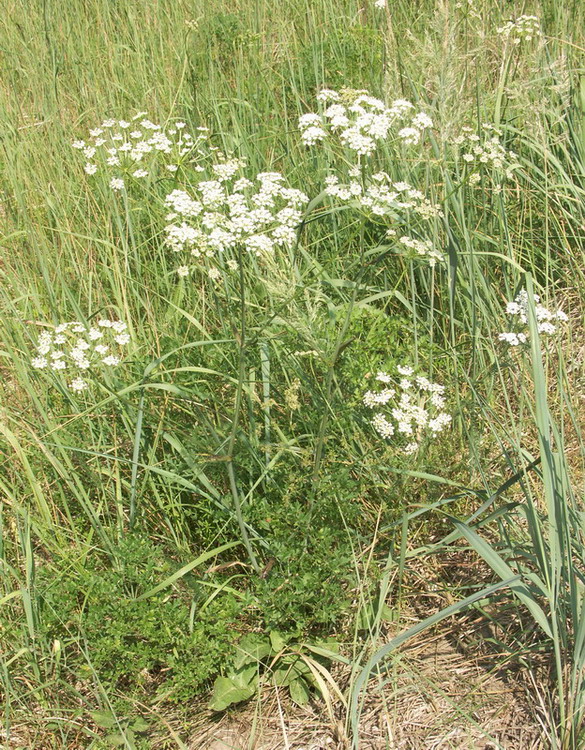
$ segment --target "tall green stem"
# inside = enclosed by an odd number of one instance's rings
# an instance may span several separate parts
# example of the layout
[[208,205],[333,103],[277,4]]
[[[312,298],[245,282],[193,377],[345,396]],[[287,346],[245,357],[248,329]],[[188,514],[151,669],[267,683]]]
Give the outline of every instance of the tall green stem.
[[227,445],[227,469],[230,488],[233,499],[235,512],[241,535],[254,571],[259,574],[260,569],[250,541],[243,515],[240,493],[237,484],[233,456],[240,416],[245,376],[246,323],[245,296],[245,287],[241,248],[239,252],[240,296],[240,327],[239,334],[236,338],[238,345],[238,372],[233,420]]
[[346,313],[342,327],[336,339],[335,346],[328,367],[325,385],[325,409],[320,421],[315,450],[311,479],[311,484],[309,498],[309,522],[307,532],[307,541],[312,521],[321,465],[323,456],[325,437],[330,415],[329,409],[336,364],[345,345],[345,339],[358,292],[360,279],[363,272],[363,249],[361,255],[360,273],[357,278]]

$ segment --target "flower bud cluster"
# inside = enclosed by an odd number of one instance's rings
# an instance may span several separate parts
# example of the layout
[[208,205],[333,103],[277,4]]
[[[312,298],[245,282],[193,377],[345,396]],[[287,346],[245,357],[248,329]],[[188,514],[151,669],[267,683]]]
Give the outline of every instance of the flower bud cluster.
[[313,146],[328,139],[335,139],[359,158],[372,155],[380,143],[395,135],[406,145],[415,145],[420,143],[424,130],[433,126],[431,118],[425,112],[416,112],[414,105],[409,101],[402,99],[395,100],[389,107],[380,100],[369,95],[367,91],[343,90],[339,92],[323,88],[318,95],[318,99],[323,105],[323,113],[307,113],[301,116],[298,123],[302,141],[307,146]]
[[378,390],[369,390],[364,394],[363,401],[365,406],[376,411],[371,421],[372,426],[381,437],[392,441],[404,453],[408,455],[415,453],[423,442],[433,439],[451,423],[451,417],[445,410],[444,386],[430,381],[424,376],[415,376],[413,368],[405,366],[398,366],[394,377],[387,372],[378,372],[375,380],[383,386]]
[[123,349],[130,341],[125,322],[101,319],[94,325],[89,327],[78,321],[63,323],[55,327],[53,332],[44,331],[39,337],[36,349],[36,356],[30,361],[33,369],[61,372],[73,378],[66,383],[70,389],[77,392],[84,391],[89,385],[81,375],[99,367],[114,367],[120,363]]

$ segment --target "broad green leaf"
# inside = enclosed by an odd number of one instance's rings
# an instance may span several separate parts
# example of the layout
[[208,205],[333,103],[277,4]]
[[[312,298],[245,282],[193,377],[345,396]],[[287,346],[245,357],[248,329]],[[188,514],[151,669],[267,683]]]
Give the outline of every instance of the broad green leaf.
[[114,733],[106,736],[106,741],[110,746],[117,747],[123,746],[125,743],[125,739],[123,735],[119,733]]
[[131,729],[135,732],[141,733],[148,731],[150,724],[142,717],[138,717],[133,721],[131,725]]
[[397,610],[393,609],[386,604],[383,604],[381,614],[381,619],[386,622],[393,622],[397,620],[399,615]]
[[290,683],[299,676],[293,671],[291,666],[282,665],[275,668],[272,673],[272,678],[275,685],[282,687],[290,686]]
[[303,678],[301,677],[291,681],[289,688],[290,694],[292,701],[298,705],[303,706],[307,704],[310,698],[310,691],[309,687]]
[[212,697],[209,703],[209,708],[214,711],[222,711],[230,705],[244,701],[250,698],[257,691],[255,686],[236,684],[233,679],[226,677],[218,677],[214,684]]
[[275,652],[280,652],[285,648],[287,644],[287,640],[280,632],[276,631],[270,631],[269,634],[270,641],[272,648]]
[[100,727],[108,729],[117,726],[117,721],[115,717],[112,713],[108,712],[98,711],[90,712],[90,715],[95,724]]
[[258,664],[256,663],[241,668],[229,674],[230,679],[236,684],[242,686],[252,685],[252,681],[258,681]]
[[272,675],[275,684],[279,686],[289,686],[292,681],[301,677],[306,676],[311,674],[309,667],[299,656],[293,654],[288,657],[279,660],[277,665],[274,669]]
[[271,653],[272,649],[269,639],[265,636],[254,634],[250,634],[241,639],[237,647],[239,653],[235,660],[234,665],[236,671],[247,664],[251,663],[256,664],[264,659]]

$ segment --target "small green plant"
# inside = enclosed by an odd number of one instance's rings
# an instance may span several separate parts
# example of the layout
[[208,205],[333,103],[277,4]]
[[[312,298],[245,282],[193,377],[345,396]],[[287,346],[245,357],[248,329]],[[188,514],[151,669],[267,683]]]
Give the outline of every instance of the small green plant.
[[327,670],[332,661],[347,661],[338,653],[338,645],[334,640],[309,642],[302,641],[292,635],[273,630],[266,634],[251,634],[243,638],[237,646],[238,654],[226,675],[218,677],[214,684],[210,707],[213,711],[221,711],[230,706],[244,701],[254,696],[263,685],[273,685],[288,688],[292,700],[298,705],[305,705],[310,699],[311,690],[325,691],[327,682],[334,684]]
[[[266,575],[252,582],[259,613],[266,629],[288,632],[300,632],[322,635],[332,629],[340,616],[349,606],[348,590],[355,584],[354,558],[351,546],[340,516],[342,512],[353,526],[358,519],[359,509],[355,503],[355,483],[344,471],[338,470],[338,476],[329,478],[322,495],[317,498],[318,508],[313,518],[303,501],[306,483],[292,487],[293,497],[258,501],[255,511],[257,527],[261,529],[269,545],[272,563]],[[278,472],[284,483],[294,473],[294,466],[287,472]],[[311,523],[311,534],[307,540],[307,525]]]
[[[138,745],[150,728],[149,724],[142,716],[134,717],[117,716],[112,711],[94,711],[90,713],[91,718],[95,725],[101,729],[106,730],[107,734],[103,737],[102,745],[106,747],[124,747],[130,750],[137,750]],[[140,747],[145,746],[140,743]]]
[[208,602],[208,588],[198,587],[195,576],[144,598],[140,598],[173,574],[177,567],[144,535],[133,534],[122,540],[109,559],[94,553],[81,565],[70,555],[37,572],[37,593],[40,599],[40,631],[47,642],[60,641],[67,667],[83,680],[91,680],[94,676],[111,689],[122,690],[127,696],[155,692],[164,700],[178,702],[205,689],[220,668],[229,661],[232,652],[233,624],[237,618],[238,602],[231,594],[225,593]]
[[[332,634],[348,643],[354,662],[354,743],[359,746],[357,705],[371,673],[405,636],[388,639],[386,621],[399,618],[408,593],[408,564],[441,546],[447,508],[456,528],[446,539],[467,540],[502,579],[487,592],[509,587],[535,619],[517,618],[513,641],[525,645],[553,652],[537,709],[549,745],[566,750],[583,745],[585,661],[583,507],[574,482],[583,475],[580,386],[585,275],[585,86],[581,77],[585,3],[537,0],[517,19],[510,3],[317,0],[188,3],[10,0],[0,23],[0,46],[8,83],[0,88],[0,240],[0,389],[0,695],[6,744],[21,744],[14,729],[26,723],[35,748],[182,746],[169,727],[187,719],[218,675],[214,706],[230,706],[269,684],[284,686],[299,704],[315,689],[326,699],[334,649],[317,645]],[[557,297],[571,322],[557,351],[550,336],[530,375],[526,356],[535,343],[517,293],[528,272],[545,304]],[[398,453],[396,437],[418,431],[404,413],[426,420],[419,392],[444,383],[452,424],[437,441],[417,440],[418,451]],[[415,371],[404,389],[417,410],[394,404],[389,376],[405,364]],[[487,594],[470,568],[465,607]],[[548,307],[535,312],[544,334]],[[434,616],[433,623],[461,609],[459,604]],[[508,299],[508,327],[501,309]]]

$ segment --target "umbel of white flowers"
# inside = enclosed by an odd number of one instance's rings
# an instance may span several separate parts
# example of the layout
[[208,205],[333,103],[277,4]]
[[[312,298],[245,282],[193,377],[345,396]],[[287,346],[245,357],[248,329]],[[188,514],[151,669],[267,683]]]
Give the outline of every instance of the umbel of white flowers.
[[[206,155],[210,149],[207,143],[208,133],[207,128],[198,127],[195,137],[189,133],[184,122],[177,121],[166,129],[145,117],[146,113],[140,112],[129,120],[106,119],[97,127],[90,130],[88,140],[77,140],[71,145],[83,154],[86,160],[84,170],[89,175],[98,175],[104,173],[110,177],[109,184],[112,190],[119,191],[126,189],[126,180],[140,181],[148,177],[158,162],[172,176],[185,161],[192,161],[194,156],[199,158]],[[202,167],[196,166],[198,172]]]
[[[190,193],[177,189],[167,196],[165,206],[172,211],[165,217],[169,223],[166,227],[166,245],[175,252],[188,251],[192,258],[211,257],[240,246],[246,251],[257,256],[272,252],[277,246],[293,246],[297,236],[296,230],[301,222],[303,209],[310,199],[304,193],[285,184],[283,175],[276,172],[259,173],[254,181],[239,175],[244,164],[240,159],[232,159],[214,164],[212,168],[214,179],[201,181],[195,184]],[[189,266],[182,266],[178,273],[186,276],[189,272]]]
[[[511,346],[519,346],[528,342],[530,330],[528,320],[528,313],[529,299],[527,291],[522,289],[513,301],[506,304],[506,313],[510,316],[512,330],[503,332],[498,335],[499,340],[505,342]],[[534,303],[534,312],[537,324],[538,333],[542,335],[554,335],[557,331],[557,323],[566,323],[569,317],[560,309],[554,312],[540,304],[540,297],[536,293],[533,297]]]
[[369,95],[367,91],[340,90],[322,89],[317,97],[324,107],[323,113],[306,113],[299,118],[299,127],[303,144],[310,146],[329,140],[337,140],[358,158],[370,156],[376,149],[379,143],[385,141],[393,134],[406,146],[418,144],[425,129],[432,127],[432,120],[425,112],[417,112],[413,104],[405,99],[397,99],[389,106],[380,100]]
[[88,384],[82,375],[88,371],[100,368],[113,368],[121,362],[123,348],[131,341],[125,322],[102,319],[93,326],[89,327],[78,321],[67,322],[56,326],[53,332],[45,331],[40,334],[37,344],[35,357],[30,361],[33,369],[50,371],[60,373],[68,377],[67,386],[76,393],[87,389]]
[[517,153],[507,149],[502,143],[503,131],[488,123],[482,123],[480,128],[475,129],[468,126],[462,127],[460,133],[454,137],[452,143],[457,148],[457,153],[469,181],[473,185],[479,185],[482,181],[484,171],[497,188],[496,193],[500,191],[504,178],[509,180],[513,178],[514,172],[520,168]]
[[398,366],[394,376],[382,371],[377,373],[376,381],[384,386],[379,390],[369,390],[364,394],[363,401],[365,406],[376,411],[371,420],[371,424],[381,437],[392,441],[401,452],[408,455],[415,453],[423,443],[437,437],[451,422],[451,416],[445,410],[444,386],[430,381],[425,376],[415,376],[413,368],[408,366]]
[[498,34],[506,39],[510,39],[515,45],[519,45],[521,41],[529,42],[542,36],[539,18],[533,15],[522,15],[513,21],[509,21],[503,26],[497,29]]

